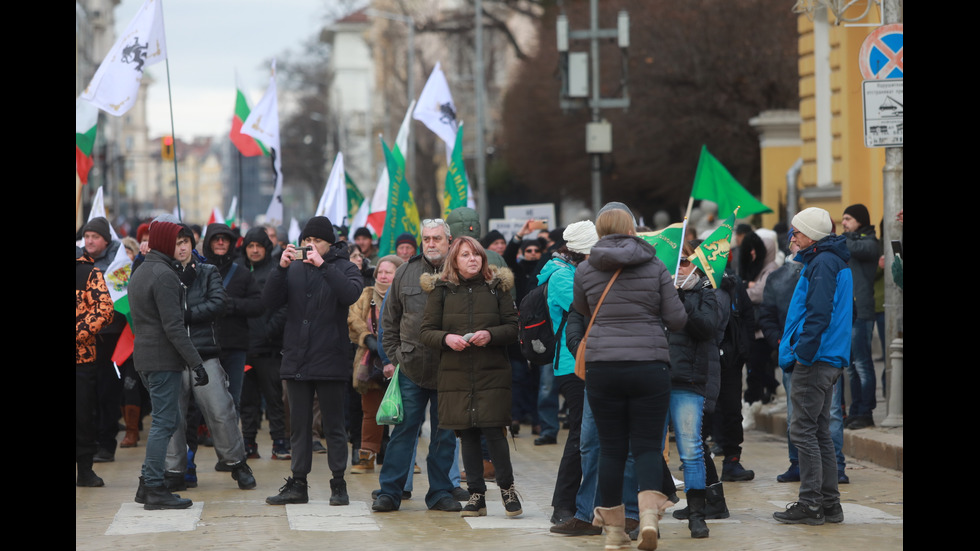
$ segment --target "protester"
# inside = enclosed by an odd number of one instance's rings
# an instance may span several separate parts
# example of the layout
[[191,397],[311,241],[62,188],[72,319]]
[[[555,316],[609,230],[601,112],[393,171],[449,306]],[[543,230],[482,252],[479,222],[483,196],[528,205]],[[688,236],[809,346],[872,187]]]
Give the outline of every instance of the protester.
[[874,426],[873,413],[876,406],[876,378],[871,346],[875,319],[874,281],[882,251],[874,226],[870,222],[870,217],[867,207],[862,204],[854,204],[846,208],[842,218],[843,234],[850,256],[849,265],[852,271],[854,295],[854,316],[851,339],[851,359],[846,368],[851,390],[851,401],[847,418],[844,424],[845,429],[856,430]]
[[410,233],[406,232],[396,238],[396,253],[405,263],[417,253],[418,245],[415,236]]

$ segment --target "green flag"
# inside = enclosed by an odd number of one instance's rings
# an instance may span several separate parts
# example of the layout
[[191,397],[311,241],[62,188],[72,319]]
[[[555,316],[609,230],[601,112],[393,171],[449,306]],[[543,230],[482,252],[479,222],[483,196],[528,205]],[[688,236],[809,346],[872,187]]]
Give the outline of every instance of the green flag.
[[706,238],[689,259],[696,267],[706,274],[714,288],[718,288],[727,265],[736,216],[738,209],[737,206],[730,217],[720,226]]
[[383,231],[379,243],[379,256],[393,254],[396,249],[395,243],[398,237],[403,233],[407,232],[413,235],[418,241],[420,221],[419,216],[412,192],[405,178],[405,160],[396,146],[395,153],[390,151],[382,139],[383,150],[389,175],[388,201]]
[[463,157],[463,125],[461,124],[457,132],[450,164],[447,171],[443,196],[443,218],[446,218],[454,208],[467,206],[467,196],[468,184]]
[[757,200],[740,184],[736,181],[722,164],[708,152],[707,148],[703,144],[691,195],[695,199],[709,200],[717,203],[719,216],[740,207],[744,216],[759,213],[768,213],[774,211]]
[[347,194],[348,210],[348,220],[353,220],[355,215],[364,201],[364,196],[360,191],[348,173],[345,170],[345,181]]
[[682,250],[683,242],[683,223],[675,223],[661,230],[654,232],[645,232],[636,234],[641,238],[653,245],[656,251],[656,256],[665,264],[672,276],[675,275],[678,262],[678,258]]

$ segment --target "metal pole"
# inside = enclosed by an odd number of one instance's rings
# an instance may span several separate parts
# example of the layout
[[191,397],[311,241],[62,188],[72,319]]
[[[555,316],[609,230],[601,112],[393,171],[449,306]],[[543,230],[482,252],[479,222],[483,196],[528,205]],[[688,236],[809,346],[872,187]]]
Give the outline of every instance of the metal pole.
[[[592,109],[592,122],[600,122],[600,88],[599,84],[600,74],[598,30],[598,0],[590,0],[591,60],[591,83]],[[601,176],[601,154],[595,153],[591,155],[592,181],[592,196],[593,212],[598,212],[602,205]]]
[[484,113],[485,91],[484,59],[483,54],[483,29],[482,0],[475,0],[475,65],[474,69],[475,85],[475,96],[477,124],[475,139],[477,182],[479,198],[478,205],[479,218],[482,228],[486,229],[488,222],[488,195],[486,187],[486,165],[484,137],[485,127]]
[[[415,62],[414,41],[415,31],[414,24],[414,20],[410,18],[406,18],[402,21],[408,25],[408,56],[407,79],[407,106],[411,105],[415,95],[414,88],[414,66]],[[415,171],[415,158],[416,154],[414,133],[410,131],[407,144],[408,150],[406,157],[406,176],[410,189],[414,181]]]

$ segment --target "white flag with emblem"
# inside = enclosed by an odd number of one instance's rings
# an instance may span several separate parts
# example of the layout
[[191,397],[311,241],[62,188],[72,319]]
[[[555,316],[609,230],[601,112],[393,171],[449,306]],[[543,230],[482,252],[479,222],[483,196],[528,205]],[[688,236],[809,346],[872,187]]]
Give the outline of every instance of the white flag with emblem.
[[140,10],[110,50],[87,87],[80,96],[109,114],[120,116],[126,113],[136,102],[143,72],[146,67],[165,60],[167,53],[161,0],[145,0]]
[[422,122],[446,144],[448,156],[454,146],[458,124],[456,117],[456,110],[446,78],[441,69],[441,63],[437,62],[419,97],[416,107],[413,114],[413,118]]
[[343,156],[342,152],[338,152],[336,156],[324,190],[314,216],[326,216],[335,226],[344,226],[348,215],[348,205]]
[[273,58],[270,80],[266,93],[257,105],[253,108],[248,117],[242,124],[241,132],[263,142],[270,151],[275,177],[275,189],[266,214],[266,222],[276,225],[282,224],[283,220],[282,195],[282,180],[280,137],[277,92],[275,77],[276,69],[276,62]]

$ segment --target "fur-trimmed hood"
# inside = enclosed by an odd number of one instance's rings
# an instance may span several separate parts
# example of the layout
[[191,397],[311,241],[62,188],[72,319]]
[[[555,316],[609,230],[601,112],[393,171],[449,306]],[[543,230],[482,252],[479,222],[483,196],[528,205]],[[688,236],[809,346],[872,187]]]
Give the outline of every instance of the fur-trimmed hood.
[[[505,292],[509,292],[514,287],[515,281],[513,273],[510,269],[505,267],[491,266],[491,270],[492,278],[486,283],[492,288],[496,287]],[[430,274],[423,273],[420,277],[420,286],[426,293],[430,293],[437,285],[444,285],[455,291],[459,286],[451,282],[440,280],[440,273]]]

